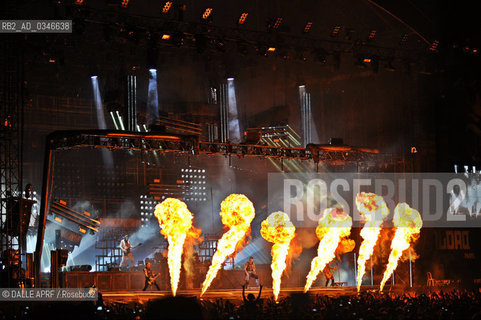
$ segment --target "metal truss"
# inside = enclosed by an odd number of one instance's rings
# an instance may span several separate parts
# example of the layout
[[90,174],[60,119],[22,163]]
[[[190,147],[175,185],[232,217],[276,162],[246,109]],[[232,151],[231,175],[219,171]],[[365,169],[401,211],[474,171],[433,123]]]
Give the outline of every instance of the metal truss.
[[382,154],[375,150],[363,148],[357,148],[348,146],[310,145],[304,148],[241,144],[207,142],[199,141],[198,136],[177,135],[147,132],[134,132],[99,130],[88,130],[86,131],[57,131],[49,135],[47,139],[47,150],[64,150],[80,148],[105,148],[113,150],[152,151],[186,153],[194,155],[203,154],[245,157],[252,157],[282,159],[312,160],[316,162],[323,161],[344,161],[348,162],[383,161],[391,159],[392,155]]
[[23,85],[22,76],[22,59],[19,48],[20,38],[12,35],[4,35],[0,41],[0,162],[0,243],[2,271],[8,273],[6,281],[3,285],[14,286],[13,279],[18,279],[21,262],[20,251],[23,247],[25,253],[24,235],[20,235],[23,215],[20,215],[22,198],[22,144],[23,106],[22,89]]

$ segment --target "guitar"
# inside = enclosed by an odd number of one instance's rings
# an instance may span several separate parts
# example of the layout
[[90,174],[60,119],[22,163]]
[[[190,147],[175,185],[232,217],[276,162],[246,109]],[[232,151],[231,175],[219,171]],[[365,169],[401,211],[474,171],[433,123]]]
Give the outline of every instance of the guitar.
[[160,274],[159,272],[158,274],[153,277],[149,277],[149,280],[147,281],[149,285],[152,285],[156,279]]
[[132,249],[136,249],[138,247],[142,245],[142,243],[140,243],[137,245],[132,247],[132,246],[126,249],[122,249],[122,250],[126,256],[127,255],[131,252]]
[[327,265],[324,270],[324,274],[326,278],[326,279],[330,279],[334,277],[333,276],[332,272],[336,270],[337,268],[337,266],[333,267],[335,268],[331,268],[329,267],[331,266]]

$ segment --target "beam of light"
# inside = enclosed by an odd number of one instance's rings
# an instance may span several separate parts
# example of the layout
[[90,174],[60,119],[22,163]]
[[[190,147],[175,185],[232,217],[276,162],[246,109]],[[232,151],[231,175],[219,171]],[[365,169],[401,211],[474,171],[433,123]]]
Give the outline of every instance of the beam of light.
[[155,120],[159,119],[159,104],[158,97],[157,74],[157,69],[150,69],[149,72],[150,74],[148,88],[147,110],[148,120],[147,118],[148,124],[155,122]]
[[249,233],[251,223],[255,215],[255,210],[253,204],[245,195],[239,194],[230,194],[221,204],[221,212],[220,212],[222,223],[230,229],[223,234],[222,238],[217,242],[217,249],[212,258],[212,261],[205,279],[203,283],[201,295],[202,296],[212,283],[226,258],[235,253],[236,248]]
[[229,136],[231,143],[241,143],[241,137],[240,126],[238,116],[238,111],[237,107],[235,87],[233,78],[228,78],[227,83],[227,95],[228,99],[229,119]]
[[111,111],[110,110],[110,114],[116,130],[119,130],[119,127],[115,118],[115,116],[113,112]]
[[311,269],[307,277],[304,293],[308,291],[317,277],[317,276],[335,257],[337,248],[350,234],[352,223],[352,218],[341,209],[333,208],[324,209],[323,215],[319,221],[319,225],[316,229],[316,234],[320,241],[318,248],[318,253],[311,263]]
[[271,250],[272,260],[271,266],[273,285],[273,294],[277,302],[280,289],[282,274],[287,266],[286,261],[289,251],[290,244],[295,235],[295,228],[286,213],[282,212],[274,212],[267,217],[261,224],[261,236],[268,241],[274,243]]
[[125,130],[125,126],[124,125],[123,120],[119,112],[120,111],[116,111],[117,116],[119,120],[120,126],[121,129],[124,130]]
[[168,252],[168,263],[172,293],[175,297],[177,289],[181,270],[183,249],[184,243],[188,237],[200,237],[200,230],[194,228],[192,223],[193,219],[193,215],[188,209],[186,203],[174,198],[167,198],[161,203],[156,205],[154,215],[158,220],[161,231],[160,231],[167,239],[169,243]]
[[[96,76],[91,76],[92,87],[95,107],[96,107],[97,123],[99,129],[107,129],[102,99],[99,86],[98,77]],[[107,149],[103,148],[102,153],[103,160],[105,165],[109,166],[113,166],[113,158],[111,153]]]
[[382,291],[386,282],[397,267],[400,258],[405,250],[409,249],[411,241],[415,241],[419,236],[420,231],[422,227],[422,220],[418,211],[411,208],[407,203],[399,203],[395,209],[393,219],[393,224],[396,229],[394,237],[391,244],[391,251],[388,262],[388,265],[384,273],[380,286],[380,291]]
[[360,247],[357,262],[357,291],[360,292],[360,288],[362,283],[362,279],[365,273],[366,267],[366,263],[371,257],[373,253],[375,244],[377,243],[381,230],[381,226],[385,218],[389,215],[389,211],[383,198],[373,193],[368,193],[362,192],[356,196],[356,205],[361,215],[362,219],[365,223],[360,233],[363,240]]

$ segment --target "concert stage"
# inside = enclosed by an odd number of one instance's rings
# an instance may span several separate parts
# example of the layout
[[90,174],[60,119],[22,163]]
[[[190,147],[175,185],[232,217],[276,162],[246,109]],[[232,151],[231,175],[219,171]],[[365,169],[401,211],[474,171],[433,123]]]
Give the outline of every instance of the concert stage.
[[[150,300],[161,299],[172,295],[171,291],[158,291],[150,289],[147,291],[105,291],[99,290],[105,303],[129,303],[133,302],[144,303]],[[209,290],[203,295],[201,299],[206,300],[227,299],[234,303],[242,301],[242,288],[237,289],[219,289]],[[312,287],[308,294],[317,295],[326,295],[330,297],[337,297],[357,294],[357,290],[355,286],[347,287]],[[282,288],[279,296],[281,299],[294,293],[303,293],[303,287],[291,287],[289,288]],[[176,296],[200,297],[201,289],[192,289],[190,290],[179,290]],[[262,291],[261,298],[266,299],[273,298],[272,287],[263,287]],[[370,291],[378,292],[380,286],[362,286],[361,292]],[[252,293],[257,296],[259,288],[250,287],[245,294]],[[389,288],[384,289],[389,291]]]

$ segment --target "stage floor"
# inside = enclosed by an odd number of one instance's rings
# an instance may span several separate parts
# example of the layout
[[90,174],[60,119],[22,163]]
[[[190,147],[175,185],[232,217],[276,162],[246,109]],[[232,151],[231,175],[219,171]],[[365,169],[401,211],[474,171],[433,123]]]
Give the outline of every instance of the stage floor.
[[[133,302],[144,303],[150,300],[159,299],[166,297],[171,296],[171,291],[158,291],[150,290],[148,291],[127,291],[121,292],[105,291],[101,291],[104,302],[128,303]],[[213,289],[206,292],[201,299],[204,300],[215,300],[221,298],[230,300],[233,302],[238,301],[242,301],[242,289]],[[311,288],[309,293],[314,295],[319,294],[333,297],[358,294],[355,286],[349,286],[347,287],[323,287]],[[201,289],[194,289],[190,290],[178,290],[177,296],[195,297],[200,298]],[[280,294],[281,298],[289,295],[293,293],[303,293],[303,287],[295,287],[291,288],[282,288]],[[266,299],[272,297],[272,288],[263,287],[261,298]],[[363,286],[360,291],[379,291],[379,286]],[[258,288],[250,288],[246,290],[246,295],[251,292],[257,296]],[[389,288],[384,289],[389,291]]]

